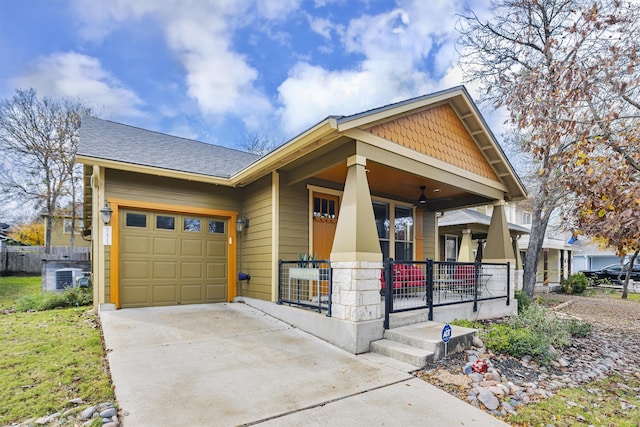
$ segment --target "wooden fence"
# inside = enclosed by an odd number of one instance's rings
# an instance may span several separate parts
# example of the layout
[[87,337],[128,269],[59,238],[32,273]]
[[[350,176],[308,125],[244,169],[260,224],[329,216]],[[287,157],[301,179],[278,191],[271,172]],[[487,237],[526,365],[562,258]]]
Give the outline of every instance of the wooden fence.
[[73,252],[70,247],[51,247],[50,254],[45,254],[45,248],[38,246],[4,246],[0,252],[0,275],[41,275],[43,267],[43,260],[90,260],[90,248],[82,247],[73,248]]

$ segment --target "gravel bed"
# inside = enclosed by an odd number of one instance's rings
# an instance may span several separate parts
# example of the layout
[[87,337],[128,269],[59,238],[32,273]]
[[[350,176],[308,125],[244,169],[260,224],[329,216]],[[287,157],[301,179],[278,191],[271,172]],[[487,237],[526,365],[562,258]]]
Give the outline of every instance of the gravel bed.
[[[523,405],[553,396],[560,389],[570,387],[574,388],[591,381],[601,379],[614,371],[624,377],[632,376],[640,379],[640,364],[636,363],[640,351],[640,301],[620,300],[620,294],[599,293],[590,296],[571,296],[560,294],[545,294],[539,296],[541,303],[552,308],[558,315],[576,317],[590,322],[593,326],[593,333],[585,338],[573,338],[570,345],[562,349],[560,359],[547,366],[540,366],[528,356],[520,359],[505,355],[492,353],[485,348],[480,340],[476,340],[474,347],[467,351],[449,356],[446,360],[439,361],[419,372],[419,376],[463,400],[500,417],[515,413]],[[486,373],[473,372],[468,364],[477,360],[485,361],[487,365]]]

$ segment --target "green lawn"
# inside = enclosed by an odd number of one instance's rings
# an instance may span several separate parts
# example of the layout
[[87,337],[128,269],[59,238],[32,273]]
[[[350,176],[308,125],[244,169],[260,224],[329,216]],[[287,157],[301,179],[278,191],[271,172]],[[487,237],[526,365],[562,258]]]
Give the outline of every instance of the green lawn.
[[82,397],[87,403],[96,404],[114,399],[96,315],[88,312],[91,307],[68,308],[36,312],[14,312],[11,308],[15,306],[18,298],[25,295],[34,295],[41,292],[40,277],[0,277],[0,385],[0,425],[17,422],[74,407],[68,400]]

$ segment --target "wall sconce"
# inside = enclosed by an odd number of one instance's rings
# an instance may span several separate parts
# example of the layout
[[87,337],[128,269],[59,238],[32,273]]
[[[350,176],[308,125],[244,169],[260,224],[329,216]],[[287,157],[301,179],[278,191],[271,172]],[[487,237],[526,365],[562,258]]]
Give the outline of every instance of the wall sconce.
[[236,221],[236,229],[238,233],[242,232],[244,228],[248,228],[249,226],[249,219],[238,217],[238,218]]
[[422,185],[420,186],[421,192],[421,194],[418,201],[419,201],[419,204],[424,205],[427,203],[427,199],[425,195],[424,191],[426,188],[426,186]]
[[105,207],[101,208],[100,211],[101,217],[105,225],[109,225],[111,218],[112,212],[113,212],[109,206],[109,203],[105,203]]

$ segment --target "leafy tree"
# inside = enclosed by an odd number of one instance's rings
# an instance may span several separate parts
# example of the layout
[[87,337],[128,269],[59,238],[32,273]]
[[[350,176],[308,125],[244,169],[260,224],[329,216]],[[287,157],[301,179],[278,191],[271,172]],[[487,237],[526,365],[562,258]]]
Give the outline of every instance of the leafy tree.
[[[594,217],[587,214],[596,194],[587,192],[583,186],[589,174],[605,181],[596,171],[608,176],[607,183],[609,192],[629,195],[629,187],[623,188],[627,178],[622,171],[611,173],[607,159],[617,159],[619,168],[628,171],[637,154],[637,138],[628,136],[635,130],[629,113],[636,104],[633,95],[637,88],[637,6],[615,0],[606,0],[602,3],[586,0],[496,0],[492,2],[492,18],[483,19],[471,11],[460,19],[461,65],[471,80],[478,81],[486,91],[485,101],[508,109],[512,123],[527,135],[526,150],[534,155],[538,162],[539,185],[533,194],[532,231],[525,266],[524,288],[528,295],[533,294],[537,266],[548,221],[562,197],[562,188],[567,188],[576,193],[572,203],[573,213],[582,213],[581,227],[588,234],[602,236],[603,227],[590,228]],[[611,215],[607,220],[612,228],[616,222]]]
[[[91,114],[91,109],[79,103],[66,100],[56,100],[48,98],[39,98],[33,89],[19,90],[9,99],[0,102],[0,196],[6,201],[30,203],[50,221],[56,214],[57,209],[71,198],[71,203],[75,202],[77,185],[72,187],[72,182],[78,174],[75,158],[77,147],[77,132],[80,126],[81,116]],[[48,253],[52,235],[49,227],[44,241]]]
[[25,245],[40,246],[44,244],[44,226],[43,221],[35,220],[27,223],[22,223],[12,226],[8,236],[12,239],[20,242]]

